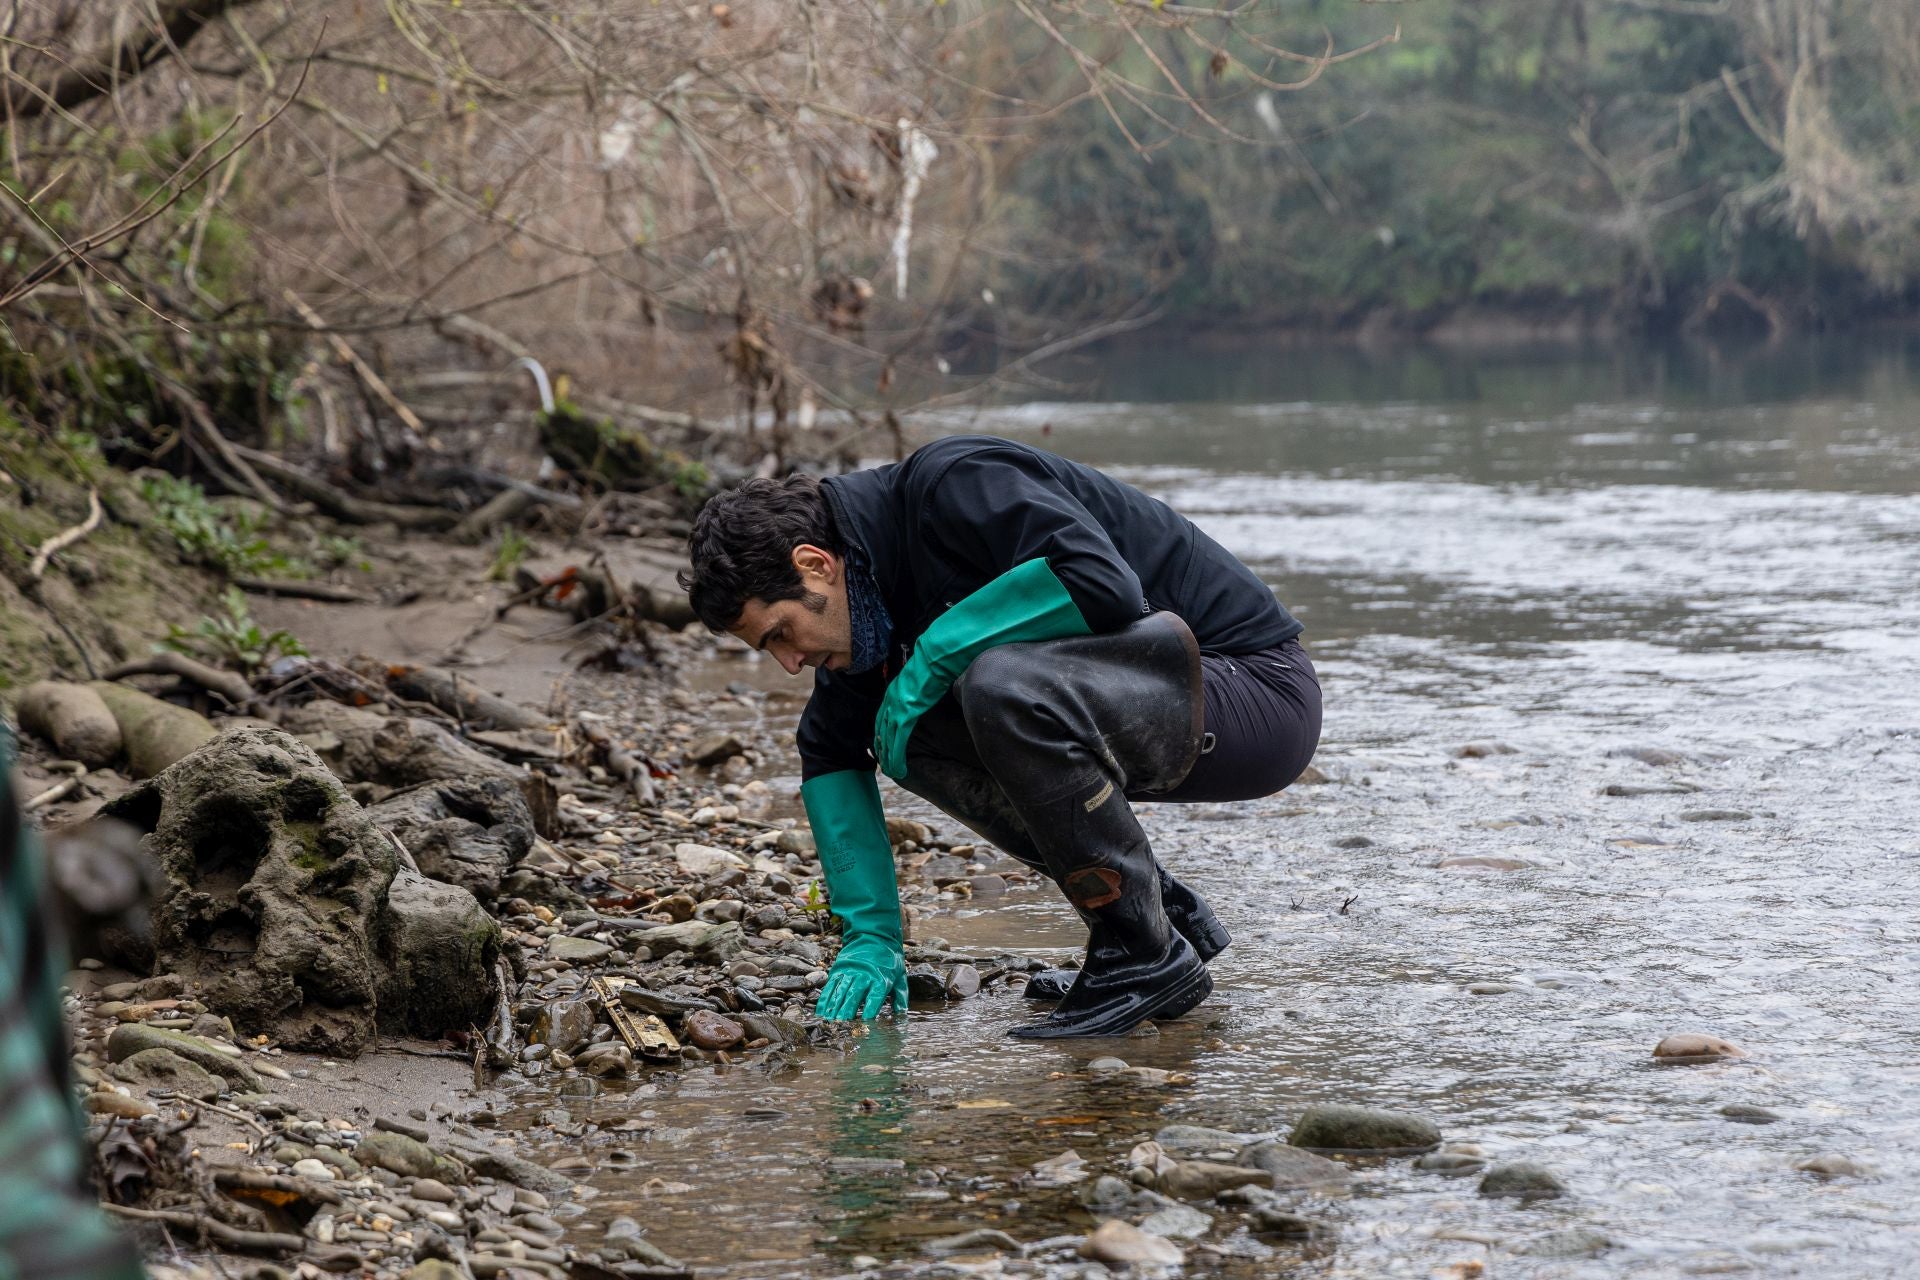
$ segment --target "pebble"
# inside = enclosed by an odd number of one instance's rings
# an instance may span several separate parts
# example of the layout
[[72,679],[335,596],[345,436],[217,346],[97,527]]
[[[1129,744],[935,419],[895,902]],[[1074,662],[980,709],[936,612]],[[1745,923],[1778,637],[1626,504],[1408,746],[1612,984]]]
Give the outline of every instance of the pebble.
[[1177,1161],[1171,1169],[1160,1173],[1156,1185],[1163,1193],[1183,1199],[1205,1199],[1229,1189],[1250,1185],[1272,1186],[1273,1175],[1258,1167],[1202,1161]]
[[1139,1225],[1141,1230],[1149,1234],[1176,1239],[1194,1239],[1206,1234],[1214,1224],[1212,1217],[1187,1205],[1175,1205],[1154,1212],[1143,1219]]
[[1778,1113],[1763,1107],[1747,1104],[1730,1104],[1720,1108],[1719,1114],[1727,1119],[1738,1123],[1755,1124],[1769,1124],[1777,1122],[1784,1118]]
[[452,1189],[441,1181],[431,1178],[417,1178],[412,1182],[409,1193],[416,1199],[435,1203],[446,1204],[455,1203],[457,1198]]
[[1414,1168],[1448,1177],[1468,1176],[1486,1169],[1489,1161],[1473,1155],[1452,1151],[1440,1151],[1421,1156],[1412,1163]]
[[1132,1266],[1136,1265],[1181,1266],[1185,1264],[1185,1253],[1176,1245],[1163,1237],[1143,1231],[1119,1219],[1113,1219],[1103,1223],[1092,1232],[1080,1246],[1081,1255],[1108,1265]]
[[1264,1141],[1248,1147],[1239,1154],[1238,1162],[1265,1171],[1271,1177],[1271,1186],[1278,1190],[1327,1186],[1346,1183],[1352,1175],[1345,1165],[1297,1147],[1272,1141]]
[[745,1037],[745,1032],[739,1024],[721,1014],[704,1010],[697,1010],[687,1015],[684,1026],[686,1038],[699,1048],[710,1050],[728,1049],[740,1043]]
[[1868,1175],[1867,1169],[1847,1156],[1830,1152],[1795,1163],[1794,1169],[1824,1177],[1859,1177]]
[[316,1158],[308,1157],[296,1161],[290,1168],[295,1175],[319,1181],[334,1181],[335,1172],[325,1164]]
[[1680,1033],[1667,1036],[1654,1047],[1651,1055],[1658,1061],[1684,1064],[1716,1061],[1747,1056],[1745,1051],[1725,1039],[1703,1033]]
[[595,965],[605,960],[613,954],[614,948],[608,944],[585,938],[577,938],[557,933],[546,943],[546,949],[551,958],[573,964]]
[[1492,1197],[1515,1197],[1525,1199],[1557,1198],[1566,1194],[1566,1187],[1557,1176],[1543,1166],[1532,1162],[1514,1162],[1494,1166],[1484,1175],[1479,1186],[1480,1195]]

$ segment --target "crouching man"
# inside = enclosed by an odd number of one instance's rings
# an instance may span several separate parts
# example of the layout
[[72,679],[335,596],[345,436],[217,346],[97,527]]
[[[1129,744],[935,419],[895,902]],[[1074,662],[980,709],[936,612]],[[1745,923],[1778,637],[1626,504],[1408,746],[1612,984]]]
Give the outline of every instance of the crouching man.
[[798,727],[803,797],[844,941],[816,1007],[825,1019],[872,1018],[889,1002],[904,1015],[907,995],[898,894],[874,765],[1007,853],[1051,877],[1090,930],[1082,968],[1035,975],[1027,995],[1059,1001],[1048,1017],[1010,1030],[1022,1038],[1120,1035],[1144,1019],[1178,1017],[1212,992],[1206,965],[1230,940],[1205,900],[1159,865],[1129,801],[1223,801],[1263,797],[1288,785],[1312,759],[1321,726],[1320,688],[1298,637],[1302,629],[1251,571],[1170,507],[1095,470],[1006,439],[955,436],[921,448],[904,462],[838,477],[751,481],[711,498],[695,521],[683,586],[702,621],[772,655],[790,675],[813,667],[815,688]]

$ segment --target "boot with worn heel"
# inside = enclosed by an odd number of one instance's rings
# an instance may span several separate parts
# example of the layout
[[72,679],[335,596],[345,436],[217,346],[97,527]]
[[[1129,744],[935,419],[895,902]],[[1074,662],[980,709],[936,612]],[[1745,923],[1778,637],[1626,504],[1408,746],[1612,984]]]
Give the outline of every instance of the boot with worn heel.
[[[1208,963],[1231,943],[1231,936],[1203,897],[1160,867],[1158,874],[1163,908],[1173,928],[1189,942],[1202,963]],[[1038,1001],[1058,1001],[1064,998],[1078,976],[1078,970],[1061,968],[1038,971],[1029,977],[1023,993],[1026,998]]]

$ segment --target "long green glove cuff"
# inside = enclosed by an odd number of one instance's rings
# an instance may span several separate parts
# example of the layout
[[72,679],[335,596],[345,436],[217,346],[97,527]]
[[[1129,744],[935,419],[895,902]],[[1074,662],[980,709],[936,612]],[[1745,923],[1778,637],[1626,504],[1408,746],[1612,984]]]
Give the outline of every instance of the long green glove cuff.
[[908,1000],[898,888],[879,790],[872,772],[848,770],[816,777],[802,784],[801,795],[823,867],[832,912],[843,921],[843,944],[816,1005],[816,1014],[827,1019],[873,1019],[891,999],[898,1015],[905,1016]]
[[954,605],[934,621],[916,641],[913,653],[888,687],[876,720],[874,752],[883,772],[897,781],[906,778],[906,747],[917,719],[941,699],[981,651],[997,645],[1089,634],[1092,630],[1045,558],[1037,557],[1013,568]]

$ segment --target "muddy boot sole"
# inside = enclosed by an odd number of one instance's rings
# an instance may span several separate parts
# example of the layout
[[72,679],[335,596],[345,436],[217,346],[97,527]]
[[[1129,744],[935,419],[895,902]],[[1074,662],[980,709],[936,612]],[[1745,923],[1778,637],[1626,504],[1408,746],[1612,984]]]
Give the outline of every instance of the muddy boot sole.
[[1010,1037],[1024,1039],[1055,1039],[1123,1036],[1144,1020],[1176,1018],[1194,1009],[1212,993],[1213,986],[1210,974],[1202,966],[1189,976],[1147,999],[1104,1018],[1082,1016],[1066,1019],[1050,1018],[1040,1022],[1015,1026],[1007,1032]]

